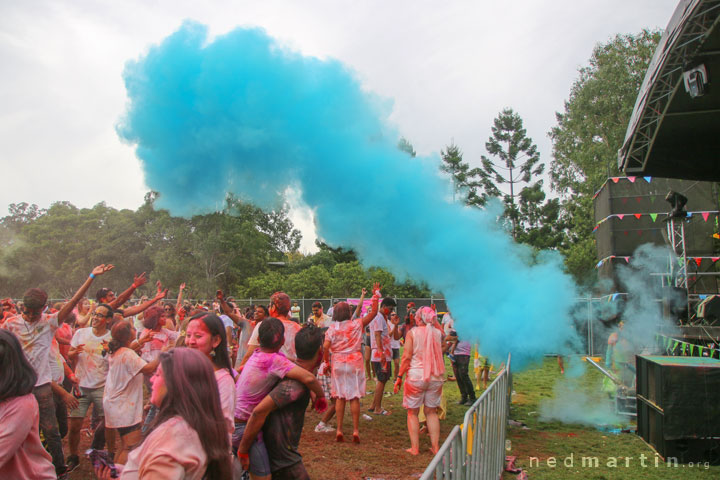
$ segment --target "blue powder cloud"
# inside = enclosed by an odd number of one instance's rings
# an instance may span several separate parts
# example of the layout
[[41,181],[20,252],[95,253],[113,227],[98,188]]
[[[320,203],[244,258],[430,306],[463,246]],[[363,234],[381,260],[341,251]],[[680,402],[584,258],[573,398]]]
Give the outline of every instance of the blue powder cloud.
[[121,138],[135,145],[150,188],[161,193],[159,205],[180,216],[217,210],[229,191],[264,208],[276,207],[288,185],[300,191],[301,200],[315,211],[317,234],[330,245],[352,247],[366,265],[385,266],[398,277],[427,282],[432,289],[444,293],[461,336],[479,341],[482,353],[499,363],[511,350],[516,365],[566,347],[571,328],[568,312],[576,293],[572,280],[562,272],[560,256],[546,251],[538,265],[528,266],[529,251],[513,242],[496,224],[497,212],[472,209],[451,202],[451,183],[439,175],[439,158],[411,158],[396,147],[399,134],[388,122],[391,103],[363,90],[356,76],[338,61],[314,59],[283,48],[261,29],[238,28],[208,43],[206,27],[187,21],[180,29],[136,61],[127,63],[124,75],[129,101],[126,113],[117,128]]

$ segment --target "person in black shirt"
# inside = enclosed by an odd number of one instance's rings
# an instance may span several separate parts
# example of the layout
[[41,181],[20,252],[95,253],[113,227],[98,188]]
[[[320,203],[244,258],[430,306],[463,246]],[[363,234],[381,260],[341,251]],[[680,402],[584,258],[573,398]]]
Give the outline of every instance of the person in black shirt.
[[[291,379],[283,379],[272,390],[253,410],[238,448],[238,455],[245,470],[249,469],[249,449],[261,429],[264,441],[267,448],[273,480],[304,480],[310,478],[303,464],[298,448],[304,422],[306,409],[310,400],[310,392],[303,384]],[[324,338],[322,330],[313,325],[306,325],[295,336],[295,347],[297,355],[297,365],[315,374],[322,361],[322,345]]]

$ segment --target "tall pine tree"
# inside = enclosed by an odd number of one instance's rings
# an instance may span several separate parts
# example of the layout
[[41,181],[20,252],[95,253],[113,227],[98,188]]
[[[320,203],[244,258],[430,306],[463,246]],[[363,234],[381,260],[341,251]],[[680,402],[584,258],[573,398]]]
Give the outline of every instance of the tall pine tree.
[[[518,239],[518,231],[522,226],[520,209],[518,208],[519,198],[524,188],[537,188],[533,179],[543,173],[544,165],[539,161],[540,157],[536,146],[526,133],[521,117],[508,107],[502,111],[494,120],[491,130],[492,134],[486,143],[486,150],[496,161],[483,156],[479,176],[487,181],[484,185],[486,195],[495,196],[500,196],[502,186],[506,186],[509,192],[501,192],[506,207],[505,216],[511,222],[513,238]],[[494,177],[494,184],[488,180]]]

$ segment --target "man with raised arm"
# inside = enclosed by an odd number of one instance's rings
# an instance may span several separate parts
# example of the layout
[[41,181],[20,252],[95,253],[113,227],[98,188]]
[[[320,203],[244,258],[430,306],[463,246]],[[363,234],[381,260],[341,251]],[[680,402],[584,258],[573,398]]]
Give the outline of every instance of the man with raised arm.
[[129,287],[118,296],[115,295],[114,291],[108,288],[101,288],[96,293],[96,299],[98,303],[104,303],[110,306],[114,310],[119,308],[130,299],[135,290],[147,282],[147,278],[144,271],[142,274],[134,276],[134,280],[131,286]]
[[37,373],[38,378],[33,391],[39,405],[39,426],[46,441],[57,475],[64,475],[66,468],[55,410],[51,384],[50,360],[52,339],[56,330],[68,318],[76,304],[85,294],[95,278],[112,269],[113,265],[102,265],[94,268],[87,279],[70,300],[55,314],[44,313],[48,297],[45,291],[35,288],[28,290],[23,297],[23,312],[8,319],[2,327],[14,333],[21,343],[24,354]]
[[[301,329],[300,325],[292,321],[289,315],[291,306],[289,296],[283,292],[276,292],[271,297],[271,303],[269,309],[270,316],[281,320],[285,328],[284,332],[285,342],[279,352],[283,354],[292,361],[296,361],[295,344],[295,335]],[[259,323],[253,331],[248,343],[248,348],[242,363],[241,368],[247,361],[259,345],[258,337]]]

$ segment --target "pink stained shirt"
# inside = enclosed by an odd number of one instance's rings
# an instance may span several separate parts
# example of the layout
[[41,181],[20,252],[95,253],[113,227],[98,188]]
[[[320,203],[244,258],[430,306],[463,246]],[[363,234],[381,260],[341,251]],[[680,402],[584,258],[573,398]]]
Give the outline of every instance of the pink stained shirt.
[[332,322],[325,334],[325,339],[330,341],[330,350],[333,362],[340,362],[349,363],[363,369],[363,361],[361,349],[362,341],[363,327],[361,319],[356,319],[339,322]]
[[175,480],[173,479],[202,480],[207,467],[207,455],[196,431],[181,417],[175,416],[164,422],[151,432],[143,442],[130,453],[120,476],[120,480],[152,479]]
[[43,480],[57,478],[50,456],[42,446],[39,435],[39,410],[35,396],[31,393],[26,395],[13,398],[0,402],[0,478],[7,479],[21,479],[30,478]]
[[278,381],[284,378],[296,365],[282,354],[263,352],[258,349],[250,357],[244,367],[237,381],[236,392],[235,419],[246,423],[253,410],[272,389]]
[[226,367],[215,371],[215,376],[218,386],[218,388],[223,414],[228,424],[227,428],[230,434],[234,431],[234,412],[236,401],[235,381]]

